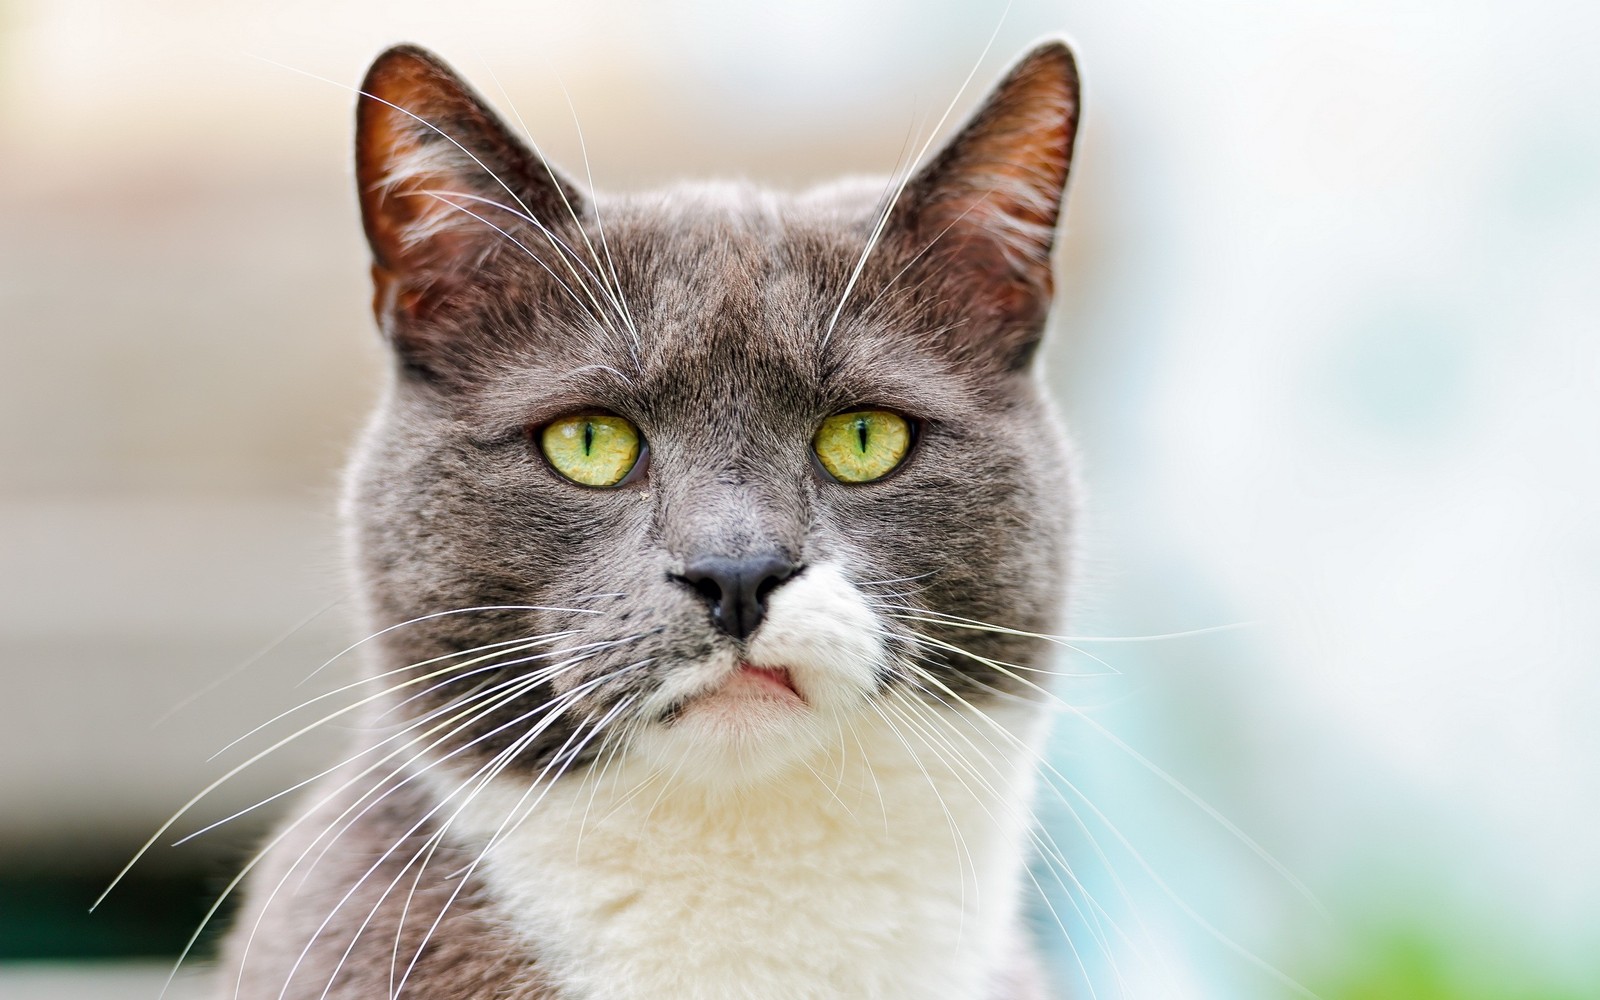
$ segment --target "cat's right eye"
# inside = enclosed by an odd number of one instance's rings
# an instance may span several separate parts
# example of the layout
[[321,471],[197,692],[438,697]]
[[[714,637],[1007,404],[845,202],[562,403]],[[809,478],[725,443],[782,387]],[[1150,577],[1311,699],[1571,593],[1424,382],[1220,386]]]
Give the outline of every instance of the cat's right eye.
[[545,426],[537,435],[540,448],[550,465],[564,477],[580,485],[603,488],[619,485],[638,464],[643,445],[642,437],[630,420],[611,414],[582,414],[560,418]]

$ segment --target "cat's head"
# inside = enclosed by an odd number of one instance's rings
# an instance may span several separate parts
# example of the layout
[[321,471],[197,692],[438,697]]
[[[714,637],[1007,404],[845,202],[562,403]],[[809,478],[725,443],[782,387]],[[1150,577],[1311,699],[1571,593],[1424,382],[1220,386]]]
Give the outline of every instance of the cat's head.
[[364,223],[374,256],[375,312],[394,356],[393,378],[353,473],[349,507],[369,609],[379,640],[391,705],[472,768],[502,756],[520,771],[584,760],[626,738],[628,750],[712,779],[780,771],[889,698],[977,705],[1036,696],[1024,668],[1039,657],[1039,639],[1012,632],[1049,632],[1064,596],[1071,497],[1065,446],[1031,369],[1052,296],[1051,254],[1078,116],[1078,79],[1069,49],[1051,41],[1019,60],[965,127],[903,184],[852,183],[791,196],[742,185],[691,185],[648,195],[594,198],[524,145],[440,60],[411,46],[389,50],[371,67],[358,108],[357,172]]

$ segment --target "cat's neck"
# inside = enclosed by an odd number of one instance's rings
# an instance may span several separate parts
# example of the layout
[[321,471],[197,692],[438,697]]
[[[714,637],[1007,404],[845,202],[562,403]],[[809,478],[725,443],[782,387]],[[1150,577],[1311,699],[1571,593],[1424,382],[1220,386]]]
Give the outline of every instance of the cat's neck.
[[[796,769],[796,775],[731,792],[709,790],[639,762],[601,765],[528,794],[527,783],[498,778],[470,800],[451,828],[472,849],[497,839],[477,871],[542,966],[575,998],[744,998],[757,983],[763,995],[799,998],[872,997],[969,998],[988,994],[996,957],[1010,953],[1009,938],[1019,932],[1017,907],[1031,817],[1038,709],[1024,704],[989,707],[992,724],[965,713],[921,707],[917,714],[869,716],[840,731],[838,745]],[[455,787],[454,779],[436,769],[427,773],[441,796]],[[508,830],[506,817],[527,815]]]

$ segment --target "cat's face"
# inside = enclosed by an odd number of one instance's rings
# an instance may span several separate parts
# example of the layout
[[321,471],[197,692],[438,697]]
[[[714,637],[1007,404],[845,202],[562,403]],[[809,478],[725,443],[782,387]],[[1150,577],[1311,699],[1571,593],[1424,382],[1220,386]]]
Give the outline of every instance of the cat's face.
[[372,69],[361,109],[358,167],[382,324],[396,354],[395,378],[354,473],[350,504],[374,626],[395,627],[379,640],[397,715],[471,768],[499,760],[534,773],[613,749],[713,780],[758,780],[828,742],[887,697],[982,703],[1032,695],[1016,665],[1036,658],[1035,639],[969,627],[974,622],[1048,632],[1065,589],[1069,480],[1064,444],[1029,369],[1050,298],[1049,254],[1076,121],[1076,78],[1065,47],[1047,44],[1020,63],[969,126],[906,187],[889,212],[881,182],[784,197],[734,185],[685,188],[649,197],[596,200],[580,194],[516,141],[440,63],[414,49],[391,50]]

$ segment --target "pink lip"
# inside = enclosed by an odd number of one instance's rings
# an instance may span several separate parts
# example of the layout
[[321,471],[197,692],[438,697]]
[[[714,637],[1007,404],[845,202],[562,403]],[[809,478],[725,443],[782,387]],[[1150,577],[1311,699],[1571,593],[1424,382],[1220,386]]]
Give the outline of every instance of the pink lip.
[[740,683],[774,691],[782,691],[791,696],[803,699],[788,670],[781,667],[761,667],[742,661],[729,683]]

